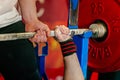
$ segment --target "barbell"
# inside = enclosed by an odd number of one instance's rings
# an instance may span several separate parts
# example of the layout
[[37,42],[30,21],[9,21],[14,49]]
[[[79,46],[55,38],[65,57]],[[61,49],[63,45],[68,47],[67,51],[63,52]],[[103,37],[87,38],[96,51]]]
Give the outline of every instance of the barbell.
[[[93,36],[91,37],[98,38],[103,37],[104,36],[106,32],[106,28],[101,24],[91,24],[89,28],[90,29],[70,29],[70,31],[69,35],[71,35],[72,32],[74,36],[75,35],[80,35],[84,33],[84,32],[91,31],[93,32]],[[35,32],[26,32],[22,33],[14,33],[0,34],[0,41],[7,41],[11,40],[24,39],[31,38],[37,33]],[[50,32],[50,36],[52,37],[55,36],[54,31],[55,30],[51,30]]]

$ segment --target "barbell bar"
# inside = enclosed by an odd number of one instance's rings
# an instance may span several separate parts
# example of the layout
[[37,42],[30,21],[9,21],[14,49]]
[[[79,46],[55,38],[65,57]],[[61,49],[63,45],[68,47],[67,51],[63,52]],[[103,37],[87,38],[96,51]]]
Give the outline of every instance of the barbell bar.
[[[79,35],[83,34],[83,33],[88,31],[92,31],[93,35],[92,37],[97,38],[103,37],[107,31],[105,27],[101,24],[91,24],[89,28],[90,29],[70,29],[70,31],[69,35],[71,35],[71,33],[75,33],[72,35]],[[31,38],[37,33],[35,32],[26,32],[22,33],[12,33],[0,34],[0,41],[7,41],[11,40],[24,39]],[[52,37],[55,36],[54,31],[55,30],[51,30],[50,32],[50,36]]]

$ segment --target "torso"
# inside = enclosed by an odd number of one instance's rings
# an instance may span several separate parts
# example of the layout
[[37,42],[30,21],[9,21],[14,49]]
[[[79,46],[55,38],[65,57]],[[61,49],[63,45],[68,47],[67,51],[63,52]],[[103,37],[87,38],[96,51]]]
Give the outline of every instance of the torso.
[[16,22],[22,19],[21,18],[21,17],[18,12],[15,6],[16,6],[18,0],[0,0],[0,28],[4,27],[11,24]]

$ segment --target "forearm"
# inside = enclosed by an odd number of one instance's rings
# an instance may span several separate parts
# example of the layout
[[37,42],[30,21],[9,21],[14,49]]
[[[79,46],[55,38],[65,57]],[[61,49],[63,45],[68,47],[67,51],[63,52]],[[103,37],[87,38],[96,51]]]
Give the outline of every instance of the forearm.
[[21,10],[21,14],[26,24],[27,23],[31,23],[38,20],[37,16],[36,5],[36,0],[19,0],[19,2]]
[[84,80],[81,68],[80,67],[80,66],[76,53],[73,54],[69,56],[64,57],[64,61],[65,71],[64,76],[64,80]]
[[55,33],[55,37],[56,35],[57,40],[60,44],[63,57],[64,61],[64,67],[65,67],[64,71],[65,69],[64,74],[64,80],[84,80],[81,68],[77,57],[76,52],[77,49],[75,44],[72,38],[71,37],[70,35],[69,37],[69,29],[63,25],[59,25],[61,26],[56,26]]
[[63,42],[60,42],[62,52],[64,59],[65,72],[64,73],[64,80],[84,80],[81,68],[77,57],[76,52],[77,49],[75,44],[73,40],[71,38]]

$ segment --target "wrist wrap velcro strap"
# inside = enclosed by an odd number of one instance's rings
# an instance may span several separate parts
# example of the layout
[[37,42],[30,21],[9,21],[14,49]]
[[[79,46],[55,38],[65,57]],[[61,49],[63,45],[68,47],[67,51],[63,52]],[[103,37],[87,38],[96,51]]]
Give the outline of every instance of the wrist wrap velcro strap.
[[64,56],[68,56],[76,52],[76,46],[73,41],[74,40],[70,39],[64,42],[60,42],[60,44],[63,56],[66,57]]

